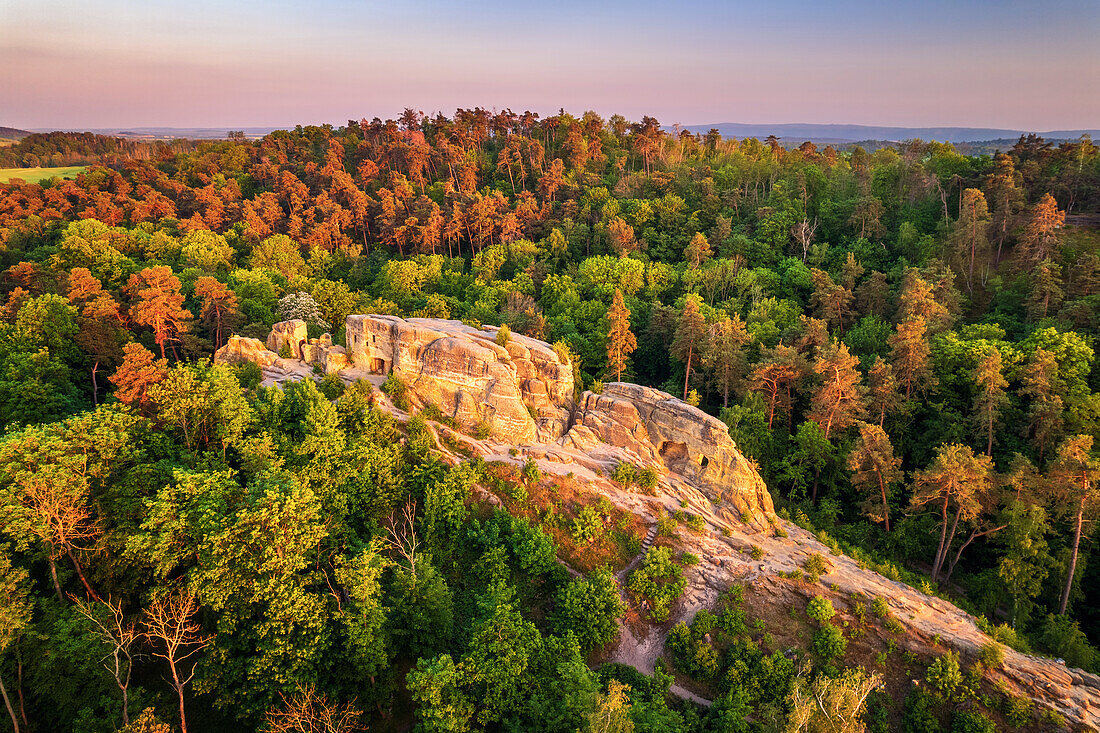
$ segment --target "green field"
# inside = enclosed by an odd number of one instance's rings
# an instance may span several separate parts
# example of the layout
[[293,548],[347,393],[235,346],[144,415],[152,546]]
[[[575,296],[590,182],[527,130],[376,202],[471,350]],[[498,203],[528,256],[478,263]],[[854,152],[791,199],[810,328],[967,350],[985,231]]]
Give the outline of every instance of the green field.
[[28,183],[36,183],[52,177],[73,178],[85,170],[87,166],[71,166],[69,167],[43,168],[0,168],[0,183],[6,183],[14,178],[18,178]]

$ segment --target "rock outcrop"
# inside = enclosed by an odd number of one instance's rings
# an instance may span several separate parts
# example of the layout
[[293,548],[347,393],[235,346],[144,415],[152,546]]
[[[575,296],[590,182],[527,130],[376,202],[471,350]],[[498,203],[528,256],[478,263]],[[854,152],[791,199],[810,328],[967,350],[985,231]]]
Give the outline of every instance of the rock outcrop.
[[[265,351],[257,340],[234,338],[215,355],[216,362],[251,360],[264,366],[267,384],[311,376],[313,365],[328,373],[340,373],[344,379],[394,377],[405,385],[404,395],[413,410],[435,407],[469,432],[486,431],[492,444],[532,448],[535,454],[571,455],[603,470],[621,459],[655,467],[670,481],[688,486],[704,495],[724,521],[763,530],[777,521],[770,496],[755,469],[738,450],[722,422],[664,392],[628,383],[608,383],[601,395],[585,392],[578,404],[574,399],[573,368],[547,343],[517,334],[498,344],[496,326],[476,328],[457,321],[380,315],[351,315],[346,322],[347,349],[333,345],[328,335],[308,341],[302,320],[275,324]],[[276,350],[293,354],[293,358],[277,358]]]
[[719,513],[732,511],[724,505],[727,501],[736,515],[725,518],[763,529],[775,521],[774,507],[766,486],[756,470],[737,448],[725,424],[695,407],[658,390],[630,383],[605,383],[602,394],[584,393],[575,413],[575,425],[563,439],[581,449],[594,438],[606,443],[631,450],[647,462],[659,464],[697,487],[720,508]]

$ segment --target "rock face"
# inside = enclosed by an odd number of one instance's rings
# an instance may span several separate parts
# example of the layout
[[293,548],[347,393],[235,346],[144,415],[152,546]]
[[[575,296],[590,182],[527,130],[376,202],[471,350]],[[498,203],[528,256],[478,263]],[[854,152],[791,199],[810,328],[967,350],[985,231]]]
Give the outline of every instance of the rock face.
[[568,426],[573,394],[572,371],[545,342],[514,334],[504,347],[496,343],[497,328],[487,326],[480,330],[453,320],[412,318],[407,320],[392,316],[354,315],[347,318],[346,329],[349,359],[354,367],[378,374],[392,374],[407,386],[409,399],[418,407],[433,405],[468,429],[484,423],[498,440],[521,444],[557,439]]
[[233,335],[229,338],[226,344],[216,351],[214,358],[215,364],[238,364],[246,362],[254,362],[262,368],[272,367],[278,359],[277,353],[266,348],[263,342],[257,339]]
[[[609,383],[600,395],[587,392],[575,403],[572,368],[547,343],[514,333],[504,345],[497,344],[497,327],[474,328],[458,321],[376,315],[350,315],[346,322],[347,349],[333,345],[328,335],[308,341],[302,320],[275,324],[265,351],[255,339],[234,339],[216,354],[216,362],[250,359],[267,368],[267,377],[275,383],[310,373],[309,366],[321,366],[327,374],[341,372],[346,380],[368,375],[393,376],[403,382],[411,408],[418,410],[432,405],[467,430],[486,428],[491,442],[519,447],[540,445],[559,450],[606,455],[609,449],[623,459],[657,467],[676,480],[691,485],[714,503],[714,509],[723,519],[763,530],[777,521],[770,496],[758,474],[737,448],[722,422],[664,392],[628,383]],[[275,351],[287,347],[295,357],[277,360]]]
[[[737,448],[724,423],[698,409],[658,390],[630,383],[608,383],[600,395],[585,391],[575,415],[575,425],[563,439],[580,447],[593,436],[603,442],[631,450],[645,460],[662,465],[669,471],[695,485],[717,504],[728,501],[736,515],[730,518],[762,530],[776,521],[772,500],[759,474]],[[721,505],[719,512],[732,510]]]

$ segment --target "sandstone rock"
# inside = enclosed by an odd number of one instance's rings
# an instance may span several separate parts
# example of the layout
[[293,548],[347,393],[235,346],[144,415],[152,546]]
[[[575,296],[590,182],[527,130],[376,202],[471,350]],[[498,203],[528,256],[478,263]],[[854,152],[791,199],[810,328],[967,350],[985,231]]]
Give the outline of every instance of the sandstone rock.
[[303,358],[302,347],[308,340],[306,322],[299,319],[277,323],[273,327],[267,339],[267,347],[272,351],[279,353],[285,345],[289,349],[291,357],[297,359]]
[[417,407],[433,404],[468,429],[485,422],[494,439],[519,445],[556,440],[567,427],[572,404],[572,367],[563,363],[548,344],[515,334],[505,347],[495,343],[496,328],[480,330],[453,320],[415,318],[406,320],[394,316],[352,315],[347,320],[348,359],[354,367],[380,374],[391,374],[406,384],[410,401]]
[[[643,458],[659,464],[698,488],[712,501],[731,505],[741,522],[762,530],[777,521],[771,497],[757,471],[739,451],[730,436],[726,425],[715,418],[659,390],[628,383],[608,383],[600,396],[587,391],[582,397],[573,420],[604,442],[631,450]],[[581,445],[591,440],[591,435],[586,434],[574,444]],[[729,509],[719,506],[720,515]]]
[[236,336],[231,336],[225,345],[214,353],[214,364],[237,364],[247,362],[254,362],[262,368],[272,366],[278,357],[276,353],[267,349],[259,339]]

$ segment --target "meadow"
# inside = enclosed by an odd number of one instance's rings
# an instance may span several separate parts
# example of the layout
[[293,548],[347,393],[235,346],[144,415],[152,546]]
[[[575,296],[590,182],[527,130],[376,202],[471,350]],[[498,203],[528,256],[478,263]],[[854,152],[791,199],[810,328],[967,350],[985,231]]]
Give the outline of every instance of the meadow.
[[0,168],[0,183],[7,183],[14,179],[21,179],[27,183],[38,183],[44,180],[55,177],[64,178],[73,178],[85,170],[87,166],[71,166],[51,168],[40,167],[32,168]]

